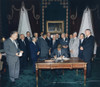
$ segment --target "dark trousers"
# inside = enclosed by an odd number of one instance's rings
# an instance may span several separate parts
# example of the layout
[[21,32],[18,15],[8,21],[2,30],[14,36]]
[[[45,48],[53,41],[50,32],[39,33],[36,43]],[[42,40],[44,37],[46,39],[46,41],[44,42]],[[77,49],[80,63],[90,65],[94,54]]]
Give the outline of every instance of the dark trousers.
[[28,50],[27,55],[27,62],[30,64],[32,64],[32,60],[30,52],[30,50]]
[[90,77],[91,75],[91,70],[92,72],[91,67],[91,61],[90,61],[88,62],[87,63],[87,77]]
[[33,72],[36,72],[36,68],[35,64],[37,61],[37,59],[33,59]]
[[79,53],[78,57],[83,60],[83,51],[79,50]]
[[26,67],[27,63],[27,61],[26,56],[22,56],[21,58],[20,56],[20,69],[21,71]]

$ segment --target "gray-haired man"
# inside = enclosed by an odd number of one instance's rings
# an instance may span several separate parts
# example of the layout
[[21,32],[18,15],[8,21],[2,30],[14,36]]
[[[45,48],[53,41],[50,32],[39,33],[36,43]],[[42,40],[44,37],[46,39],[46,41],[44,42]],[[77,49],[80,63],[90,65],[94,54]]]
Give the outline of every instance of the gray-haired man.
[[19,60],[19,56],[21,56],[23,52],[24,51],[20,51],[18,48],[18,45],[16,41],[16,40],[18,37],[18,32],[14,31],[13,31],[10,36],[10,38],[5,41],[4,44],[4,49],[6,54],[7,60],[9,71],[9,75],[11,82],[15,82],[16,81],[14,80],[19,78],[19,71],[20,67],[19,69],[20,65]]

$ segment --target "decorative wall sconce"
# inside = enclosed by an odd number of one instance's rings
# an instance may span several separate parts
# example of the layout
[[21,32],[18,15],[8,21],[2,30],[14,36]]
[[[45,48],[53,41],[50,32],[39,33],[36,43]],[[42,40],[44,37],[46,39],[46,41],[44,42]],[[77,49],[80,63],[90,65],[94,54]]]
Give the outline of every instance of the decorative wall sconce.
[[[91,11],[96,11],[98,19],[100,19],[100,16],[99,5],[95,5],[97,6],[94,8],[90,8]],[[76,11],[75,16],[73,13],[70,17],[73,22],[74,25],[75,23],[75,21],[77,17],[77,8]]]
[[77,8],[76,11],[75,15],[73,14],[69,17],[73,20],[73,24],[75,24],[74,20],[75,21],[77,17]]
[[[8,20],[9,25],[10,23],[10,22],[13,18],[14,11],[19,11],[20,13],[21,9],[21,8],[25,7],[24,1],[23,3],[22,1],[22,5],[20,9],[15,8],[14,4],[13,6],[12,4],[11,15],[10,14],[7,16]],[[38,21],[40,17],[40,15],[36,14],[35,16],[35,6],[33,4],[32,7],[30,9],[26,9],[27,11],[31,11],[32,9],[32,13],[34,18],[37,22],[38,25]]]

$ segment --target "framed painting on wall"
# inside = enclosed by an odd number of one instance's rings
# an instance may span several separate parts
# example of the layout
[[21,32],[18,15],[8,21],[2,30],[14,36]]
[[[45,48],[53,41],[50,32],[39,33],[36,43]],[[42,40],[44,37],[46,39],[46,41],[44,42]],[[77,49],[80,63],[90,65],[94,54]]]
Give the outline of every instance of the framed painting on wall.
[[64,31],[64,21],[47,21],[46,24],[46,31],[52,33],[63,33]]

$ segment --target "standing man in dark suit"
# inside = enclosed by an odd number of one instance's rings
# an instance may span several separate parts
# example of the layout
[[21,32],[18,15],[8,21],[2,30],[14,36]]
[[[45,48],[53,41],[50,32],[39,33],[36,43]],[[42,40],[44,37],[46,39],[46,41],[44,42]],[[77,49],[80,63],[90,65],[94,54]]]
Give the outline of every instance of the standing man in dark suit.
[[56,49],[58,45],[58,41],[56,40],[56,36],[54,34],[51,42],[51,54],[54,50],[55,49]]
[[11,82],[15,82],[16,81],[14,80],[19,78],[19,72],[20,68],[19,57],[22,56],[23,51],[20,51],[18,47],[18,45],[16,41],[16,40],[18,37],[18,32],[14,31],[13,31],[10,36],[10,38],[5,41],[4,44],[4,49],[6,54],[8,66],[9,71],[9,75]]
[[69,58],[70,56],[69,45],[69,34],[67,33],[66,32],[65,37],[68,42],[68,47],[67,49],[68,53]]
[[33,71],[36,72],[35,66],[35,62],[36,63],[39,56],[40,52],[38,48],[39,48],[36,42],[38,40],[36,39],[38,38],[34,37],[33,36],[32,41],[30,44],[30,48],[31,56],[33,63]]
[[68,38],[66,38],[64,33],[61,34],[61,38],[60,41],[59,39],[60,43],[66,52],[68,56],[69,52],[67,51],[69,51],[68,44],[69,46],[69,42]]
[[48,31],[47,35],[46,40],[49,47],[51,47],[51,42],[52,38],[51,40],[51,35]]
[[49,52],[49,47],[45,39],[46,39],[46,34],[42,34],[44,35],[40,38],[42,39],[39,39],[39,43],[38,43],[40,50],[40,58],[41,60],[46,59],[48,58]]
[[79,44],[79,52],[78,57],[82,59],[83,55],[83,50],[80,50],[80,47],[83,46],[84,42],[85,35],[83,34],[85,33],[81,33],[80,35]]
[[94,38],[91,34],[91,33],[90,29],[86,29],[85,32],[86,37],[84,41],[83,46],[79,47],[81,48],[79,49],[83,51],[83,55],[82,59],[86,62],[87,62],[87,77],[90,77],[91,73],[91,60],[93,55],[94,47]]
[[39,39],[42,39],[38,37],[38,33],[36,32],[35,31],[34,36],[36,39],[37,37],[37,41],[36,42],[38,46],[38,47],[39,50],[39,45],[38,45],[39,43]]
[[26,47],[25,38],[24,34],[21,34],[20,37],[19,41],[18,39],[19,45],[19,49],[23,51],[24,52],[22,56],[20,58],[20,67],[22,71],[24,67],[25,68],[27,64],[27,51]]
[[27,61],[29,61],[29,63],[32,63],[30,52],[30,43],[32,40],[31,35],[29,31],[28,32],[27,30],[25,39],[27,51]]
[[69,37],[67,32],[65,35],[66,40],[67,38],[68,40],[69,43]]
[[60,35],[58,34],[56,34],[56,40],[59,41],[60,37]]

